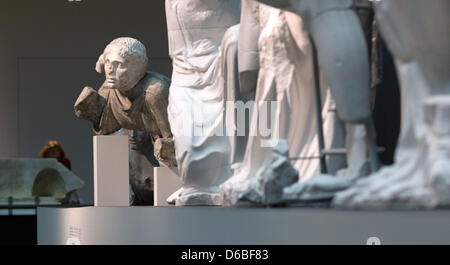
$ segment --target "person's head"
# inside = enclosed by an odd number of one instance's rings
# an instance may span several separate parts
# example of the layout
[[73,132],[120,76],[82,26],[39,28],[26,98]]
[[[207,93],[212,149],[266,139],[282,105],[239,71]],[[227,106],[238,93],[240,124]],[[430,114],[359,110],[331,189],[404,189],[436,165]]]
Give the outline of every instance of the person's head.
[[105,74],[107,87],[114,89],[116,89],[125,94],[137,85],[137,84],[145,75],[148,63],[148,59],[145,46],[137,40],[132,38],[118,38],[113,41],[105,48],[104,52],[100,57],[96,68],[98,72]]
[[61,145],[58,141],[49,141],[42,149],[39,155],[40,158],[63,158],[65,157],[65,153]]

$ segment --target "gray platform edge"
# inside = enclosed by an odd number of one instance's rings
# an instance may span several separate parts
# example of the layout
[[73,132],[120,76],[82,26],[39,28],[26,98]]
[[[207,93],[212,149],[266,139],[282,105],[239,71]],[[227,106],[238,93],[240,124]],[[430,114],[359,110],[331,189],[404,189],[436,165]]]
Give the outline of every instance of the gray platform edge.
[[342,211],[326,209],[291,208],[241,208],[195,207],[180,208],[172,207],[87,207],[66,209],[62,208],[37,208],[38,245],[57,245],[66,244],[68,239],[75,236],[80,240],[81,244],[94,245],[245,245],[301,245],[308,244],[321,245],[325,244],[338,245],[344,244],[365,245],[370,237],[378,237],[382,244],[392,245],[403,244],[410,245],[423,244],[427,245],[431,244],[446,245],[450,244],[450,210],[430,211]]

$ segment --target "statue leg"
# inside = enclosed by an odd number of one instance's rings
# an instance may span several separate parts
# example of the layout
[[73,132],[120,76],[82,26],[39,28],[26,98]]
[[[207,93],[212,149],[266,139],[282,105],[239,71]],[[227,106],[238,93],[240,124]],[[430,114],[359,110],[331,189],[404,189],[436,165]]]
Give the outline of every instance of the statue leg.
[[363,124],[366,132],[366,142],[369,147],[369,153],[370,169],[372,173],[379,169],[379,165],[376,144],[375,132],[372,119],[372,114],[370,104],[370,68],[368,54],[367,42],[365,37],[358,16],[351,10],[335,10],[323,14],[315,18],[311,24],[311,34],[318,53],[319,63],[326,80],[329,85],[336,103],[338,115],[344,122],[352,124]]
[[317,17],[312,21],[310,31],[318,53],[320,67],[328,84],[329,84],[334,98],[336,102],[338,115],[344,122],[351,123],[363,123],[371,117],[370,98],[370,70],[367,45],[359,20],[355,13],[351,10],[335,10],[323,14]]

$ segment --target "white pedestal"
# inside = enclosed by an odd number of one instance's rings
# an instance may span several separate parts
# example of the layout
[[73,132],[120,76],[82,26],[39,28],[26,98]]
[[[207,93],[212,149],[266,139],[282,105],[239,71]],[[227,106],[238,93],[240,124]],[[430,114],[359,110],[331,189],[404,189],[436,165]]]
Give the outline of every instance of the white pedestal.
[[94,136],[94,206],[129,206],[129,149],[128,136]]
[[178,176],[178,172],[177,168],[170,168],[162,164],[161,163],[161,167],[154,167],[154,206],[171,206],[166,202],[167,198],[175,192],[182,187],[181,179]]

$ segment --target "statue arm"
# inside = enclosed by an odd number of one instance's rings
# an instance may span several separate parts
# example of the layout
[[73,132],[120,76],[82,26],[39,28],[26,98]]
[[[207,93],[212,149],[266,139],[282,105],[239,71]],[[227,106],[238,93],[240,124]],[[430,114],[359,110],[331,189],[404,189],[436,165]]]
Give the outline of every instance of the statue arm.
[[98,128],[101,118],[104,109],[106,104],[106,100],[96,91],[90,87],[85,87],[75,103],[74,108],[75,114],[78,118],[90,121],[94,124],[94,128]]
[[168,120],[167,107],[168,109],[168,97],[169,85],[161,81],[162,82],[157,82],[151,85],[147,91],[145,100],[147,109],[150,111],[153,116],[157,126],[163,138],[169,139],[173,137],[170,127],[170,124]]

